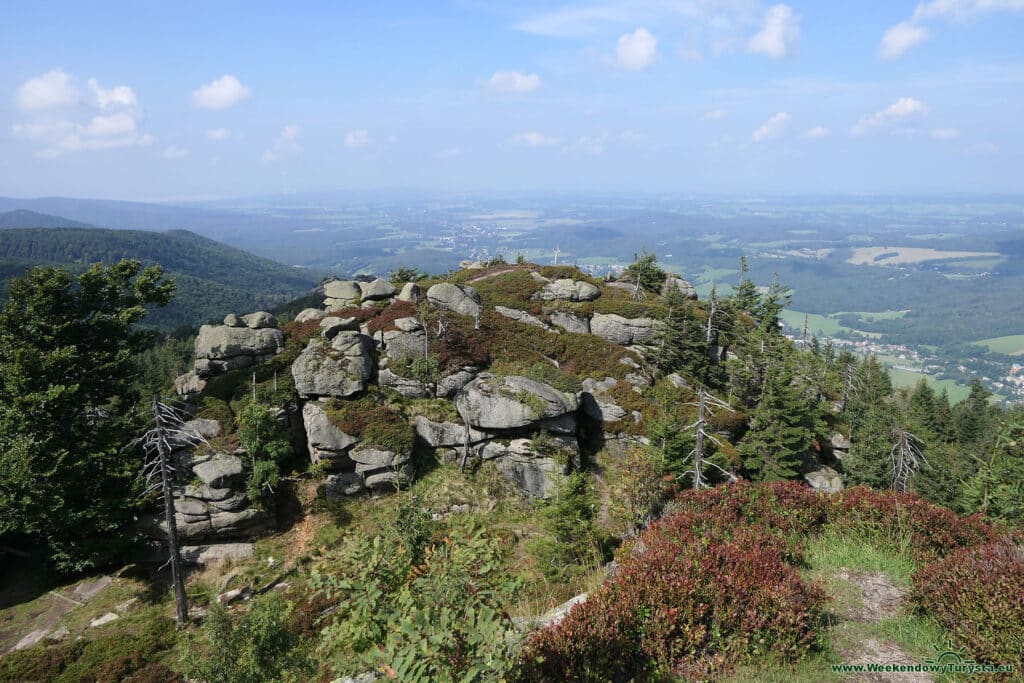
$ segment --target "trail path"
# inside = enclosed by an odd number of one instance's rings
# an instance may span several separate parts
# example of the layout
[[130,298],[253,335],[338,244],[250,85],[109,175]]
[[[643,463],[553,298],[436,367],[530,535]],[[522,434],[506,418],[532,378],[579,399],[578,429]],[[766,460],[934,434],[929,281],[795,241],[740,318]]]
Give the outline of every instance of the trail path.
[[[849,601],[839,601],[840,607],[837,615],[841,620],[864,623],[877,623],[898,615],[905,608],[906,590],[894,584],[887,574],[879,571],[867,572],[842,569],[834,577],[855,587],[856,593]],[[866,636],[849,643],[844,643],[836,649],[842,660],[851,664],[886,663],[897,664],[917,664],[921,662],[896,643],[883,641],[871,636]],[[846,680],[872,682],[922,682],[935,680],[929,673],[901,673],[871,672],[850,674]]]

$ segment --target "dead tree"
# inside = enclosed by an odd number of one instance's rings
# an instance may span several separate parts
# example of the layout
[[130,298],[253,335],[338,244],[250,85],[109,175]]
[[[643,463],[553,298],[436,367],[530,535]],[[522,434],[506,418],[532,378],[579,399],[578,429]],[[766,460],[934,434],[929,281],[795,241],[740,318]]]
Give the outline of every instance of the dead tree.
[[718,470],[731,482],[737,481],[736,476],[706,458],[705,444],[708,439],[721,446],[717,437],[707,431],[707,419],[713,415],[715,409],[723,409],[733,413],[732,408],[725,402],[708,393],[705,388],[701,387],[698,392],[698,402],[687,404],[698,407],[698,420],[686,427],[686,431],[694,430],[695,436],[695,446],[689,454],[693,461],[692,478],[692,488],[696,489],[709,487],[704,476],[703,469],[706,464]]
[[176,607],[176,624],[179,629],[184,627],[188,619],[188,610],[175,513],[173,485],[182,464],[173,457],[176,450],[205,443],[205,439],[196,431],[185,427],[185,422],[181,414],[172,407],[162,403],[156,395],[151,402],[155,425],[134,443],[141,444],[144,455],[144,464],[141,476],[145,485],[143,496],[147,497],[158,491],[163,500],[164,514],[167,531],[168,542]]
[[923,453],[922,442],[913,434],[907,430],[900,427],[892,427],[892,435],[895,440],[890,456],[892,468],[892,489],[899,492],[905,492],[909,485],[910,481],[920,468],[921,464],[928,465]]

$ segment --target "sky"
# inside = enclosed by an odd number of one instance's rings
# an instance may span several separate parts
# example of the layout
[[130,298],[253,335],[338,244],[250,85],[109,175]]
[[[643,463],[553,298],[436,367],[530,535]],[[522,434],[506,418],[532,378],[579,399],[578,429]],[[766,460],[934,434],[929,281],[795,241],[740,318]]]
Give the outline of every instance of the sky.
[[308,192],[376,190],[622,192],[850,194],[873,193],[1024,193],[1024,0],[891,0],[759,2],[755,0],[661,0],[554,2],[475,0],[400,2],[40,2],[6,2],[0,10],[0,195],[92,197],[137,200],[191,200]]

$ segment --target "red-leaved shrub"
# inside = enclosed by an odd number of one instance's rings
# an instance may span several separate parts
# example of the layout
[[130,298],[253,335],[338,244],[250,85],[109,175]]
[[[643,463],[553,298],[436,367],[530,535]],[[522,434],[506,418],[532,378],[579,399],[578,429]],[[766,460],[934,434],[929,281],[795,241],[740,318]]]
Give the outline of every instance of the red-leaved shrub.
[[1002,533],[1001,529],[978,514],[962,517],[947,509],[928,502],[915,494],[874,490],[861,486],[845,490],[834,499],[832,523],[844,527],[901,534],[909,538],[915,560],[923,564],[945,556],[961,548],[977,546],[997,539]]
[[1016,539],[1010,535],[978,547],[962,548],[944,558],[923,567],[914,575],[911,598],[919,608],[935,617],[966,646],[971,657],[978,661],[994,665],[1013,664],[1019,673],[1024,657],[1024,544],[1024,538],[1019,533]]
[[[661,519],[645,531],[627,556],[620,557],[620,572],[586,602],[574,608],[560,625],[538,632],[529,640],[522,656],[519,674],[522,681],[594,681],[642,679],[671,675],[698,679],[752,657],[769,656],[789,661],[801,659],[814,647],[826,597],[819,587],[809,584],[783,559],[791,553],[791,532],[804,530],[820,517],[818,494],[798,492],[799,487],[738,484],[684,495],[678,503],[682,509]],[[795,500],[806,504],[806,508],[783,509]]]

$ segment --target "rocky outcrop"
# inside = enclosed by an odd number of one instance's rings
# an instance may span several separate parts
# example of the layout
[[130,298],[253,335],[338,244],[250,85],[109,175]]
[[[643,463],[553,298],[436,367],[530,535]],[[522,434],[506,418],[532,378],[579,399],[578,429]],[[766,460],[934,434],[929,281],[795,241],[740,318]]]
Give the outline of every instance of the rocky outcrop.
[[391,388],[397,391],[405,397],[414,399],[432,397],[426,386],[419,381],[401,376],[393,372],[388,368],[383,368],[378,371],[377,383],[378,385]]
[[579,402],[576,396],[558,390],[546,384],[525,377],[482,374],[460,390],[455,399],[459,412],[472,426],[487,430],[499,430],[520,429],[540,422],[546,419],[559,418],[578,409]]
[[698,295],[692,284],[676,276],[668,276],[662,286],[662,295],[667,295],[669,292],[674,290],[680,293],[684,298],[694,300],[698,299]]
[[324,284],[325,306],[328,310],[339,310],[359,305],[362,295],[359,283],[349,280],[334,280]]
[[[218,542],[226,540],[252,537],[260,534],[273,527],[273,516],[265,509],[252,506],[245,492],[245,481],[247,472],[242,459],[234,455],[218,454],[207,458],[197,459],[191,467],[197,482],[175,488],[175,521],[179,536],[185,544],[200,542]],[[160,534],[166,535],[166,522],[161,518],[157,524]]]
[[479,293],[469,285],[457,285],[449,283],[439,283],[430,287],[427,292],[427,300],[438,308],[473,317],[481,316],[483,310]]
[[575,281],[571,279],[558,279],[545,285],[535,296],[539,299],[544,301],[561,300],[577,302],[582,301],[591,301],[600,297],[601,291],[597,286],[583,281]]
[[260,311],[248,314],[241,317],[241,321],[250,329],[263,329],[278,328],[278,323],[277,318],[270,313],[265,311]]
[[194,372],[200,377],[207,377],[268,360],[284,349],[284,338],[282,332],[275,328],[260,328],[202,325],[195,341],[195,355]]
[[364,390],[373,373],[374,365],[372,340],[364,335],[354,332],[345,331],[340,333],[328,344],[322,339],[313,338],[292,365],[292,373],[296,389],[301,397],[306,398],[330,396],[335,397],[347,397]]
[[589,377],[583,381],[583,391],[580,396],[581,409],[589,418],[604,422],[618,422],[627,416],[627,411],[618,405],[614,401],[606,392],[618,384],[618,379],[608,377],[599,381]]
[[623,346],[640,345],[650,342],[654,335],[654,320],[650,318],[627,318],[614,314],[605,314],[595,313],[591,319],[590,324],[591,333],[606,340]]
[[418,284],[411,282],[407,282],[402,288],[397,297],[398,301],[413,303],[416,303],[423,297],[422,290]]
[[404,317],[394,321],[394,329],[383,332],[383,345],[387,357],[392,360],[401,360],[423,356],[424,352],[425,331],[419,321],[413,317]]
[[389,281],[379,278],[368,283],[362,282],[357,283],[360,289],[362,301],[379,301],[391,299],[397,294],[397,290]]
[[348,456],[348,451],[360,442],[359,438],[347,434],[331,423],[323,406],[318,402],[311,401],[304,405],[302,412],[308,451],[311,462],[315,464],[326,460],[333,469],[353,468],[354,464]]
[[350,456],[355,463],[355,473],[362,477],[365,488],[371,489],[390,488],[410,483],[414,475],[414,469],[411,463],[411,452],[398,452],[371,445],[362,445],[350,451]]
[[[423,416],[415,416],[414,421],[414,428],[417,438],[426,445],[433,448],[460,447],[467,442],[467,428],[463,425],[451,422],[434,422]],[[487,433],[469,427],[468,434],[468,441],[471,445],[485,441],[492,436]]]
[[527,312],[502,306],[495,306],[495,311],[505,317],[520,322],[547,330],[550,330],[549,326],[539,319]]
[[818,468],[804,473],[803,478],[813,489],[824,492],[831,493],[840,492],[843,488],[842,476],[835,470],[826,466],[821,466]]
[[443,377],[437,382],[436,389],[436,396],[440,398],[451,398],[460,390],[477,376],[479,369],[474,367],[463,367],[463,368]]
[[549,317],[552,324],[562,328],[568,332],[580,334],[591,334],[591,329],[590,321],[588,318],[579,316],[565,311],[553,311]]
[[332,339],[338,335],[338,333],[345,331],[358,331],[360,327],[359,319],[352,317],[343,317],[329,316],[321,319],[320,324],[321,333],[327,339]]
[[323,310],[314,308],[305,308],[294,317],[295,322],[304,322],[324,317],[325,313]]

